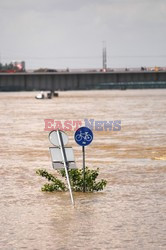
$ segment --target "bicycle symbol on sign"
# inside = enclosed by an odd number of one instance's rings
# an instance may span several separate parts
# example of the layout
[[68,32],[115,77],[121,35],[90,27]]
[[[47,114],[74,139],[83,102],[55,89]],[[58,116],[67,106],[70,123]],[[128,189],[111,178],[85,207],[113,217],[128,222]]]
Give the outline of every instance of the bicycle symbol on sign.
[[76,140],[79,141],[83,140],[88,142],[92,140],[93,139],[91,135],[87,132],[84,132],[84,133],[80,131],[79,134],[76,135]]
[[91,130],[87,127],[82,127],[80,128],[76,131],[74,136],[76,143],[83,147],[88,145],[92,142],[93,138],[93,134]]

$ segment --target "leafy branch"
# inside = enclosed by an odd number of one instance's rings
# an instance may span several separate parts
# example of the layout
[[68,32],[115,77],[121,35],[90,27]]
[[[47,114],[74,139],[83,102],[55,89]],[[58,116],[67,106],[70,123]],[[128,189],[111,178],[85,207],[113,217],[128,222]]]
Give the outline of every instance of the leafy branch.
[[[103,179],[99,180],[101,181],[96,181],[97,178],[99,174],[99,168],[96,169],[98,170],[91,170],[87,167],[86,166],[85,173],[85,189],[87,192],[91,192],[103,190],[107,183],[107,181]],[[56,191],[65,191],[69,190],[65,183],[53,175],[49,173],[45,170],[40,169],[35,172],[40,176],[44,177],[50,182],[43,185],[42,190],[43,191],[51,192]],[[76,192],[83,192],[83,170],[81,169],[71,169],[68,171],[72,190]],[[66,179],[66,174],[64,169],[58,171],[59,174]]]

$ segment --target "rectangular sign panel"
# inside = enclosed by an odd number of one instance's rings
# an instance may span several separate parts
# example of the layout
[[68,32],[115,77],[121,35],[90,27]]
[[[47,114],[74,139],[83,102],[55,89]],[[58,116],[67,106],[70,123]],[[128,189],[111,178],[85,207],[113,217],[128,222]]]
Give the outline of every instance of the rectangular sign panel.
[[[60,148],[56,147],[51,147],[49,148],[50,152],[53,166],[54,169],[60,169],[64,168],[64,166],[61,152]],[[72,147],[65,147],[64,150],[65,148],[65,152],[67,160],[67,161],[69,168],[76,168],[74,156],[74,153]]]

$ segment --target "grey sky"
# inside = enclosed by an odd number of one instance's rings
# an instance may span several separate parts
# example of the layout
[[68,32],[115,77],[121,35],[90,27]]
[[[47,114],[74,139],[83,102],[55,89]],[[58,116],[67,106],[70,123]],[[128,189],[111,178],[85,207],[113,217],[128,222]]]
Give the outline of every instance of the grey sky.
[[15,60],[26,60],[26,68],[52,67],[50,68],[93,68],[95,67],[100,68],[102,65],[102,41],[106,41],[108,58],[107,63],[108,67],[125,67],[156,66],[166,66],[166,0],[0,0],[0,58],[3,63]]

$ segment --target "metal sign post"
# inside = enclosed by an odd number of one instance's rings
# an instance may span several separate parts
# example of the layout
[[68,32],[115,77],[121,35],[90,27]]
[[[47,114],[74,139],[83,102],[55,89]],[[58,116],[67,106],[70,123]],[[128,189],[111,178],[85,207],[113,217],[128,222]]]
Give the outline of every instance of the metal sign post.
[[66,174],[67,181],[69,189],[71,200],[71,201],[74,206],[74,201],[72,191],[69,177],[68,170],[66,155],[64,148],[63,139],[62,141],[62,136],[59,130],[57,130],[57,134],[60,148],[62,156],[63,161]]
[[86,189],[85,178],[85,146],[82,146],[83,160],[83,191],[84,193]]
[[68,142],[68,137],[63,131],[57,130],[55,130],[50,132],[49,137],[50,142],[57,147],[51,147],[49,148],[52,160],[52,165],[54,169],[61,169],[65,168],[65,171],[68,185],[71,199],[72,204],[74,205],[74,201],[71,187],[69,175],[68,170],[72,168],[76,168],[74,157],[73,149],[70,147],[64,147]]
[[80,145],[81,147],[82,145],[83,161],[83,192],[87,191],[86,190],[85,177],[85,146],[89,145],[92,142],[93,138],[93,134],[91,130],[89,128],[85,127],[82,127],[80,128],[76,131],[74,136],[76,143]]

